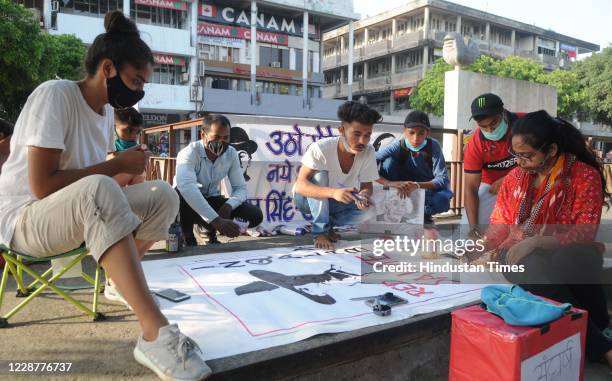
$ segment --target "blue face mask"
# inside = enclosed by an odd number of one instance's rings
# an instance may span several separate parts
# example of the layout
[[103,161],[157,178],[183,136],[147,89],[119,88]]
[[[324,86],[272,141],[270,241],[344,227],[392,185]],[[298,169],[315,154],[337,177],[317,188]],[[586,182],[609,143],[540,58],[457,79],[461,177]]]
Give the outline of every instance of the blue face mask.
[[506,120],[502,118],[502,119],[499,125],[495,130],[491,132],[487,132],[483,130],[481,130],[481,131],[486,139],[489,140],[494,141],[498,141],[502,139],[506,134],[508,127]]
[[407,138],[405,138],[405,143],[408,149],[414,152],[418,152],[422,149],[427,145],[427,139],[424,140],[420,145],[416,147],[412,146]]
[[138,142],[135,140],[126,140],[119,137],[115,131],[116,138],[115,141],[115,147],[117,151],[123,151],[138,145]]

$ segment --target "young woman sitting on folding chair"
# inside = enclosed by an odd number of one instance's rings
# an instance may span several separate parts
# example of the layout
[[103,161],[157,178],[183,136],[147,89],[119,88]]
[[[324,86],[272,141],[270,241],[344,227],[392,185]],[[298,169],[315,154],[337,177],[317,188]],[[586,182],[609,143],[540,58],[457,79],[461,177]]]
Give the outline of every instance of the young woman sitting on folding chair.
[[16,123],[13,138],[13,150],[3,168],[0,177],[0,243],[18,253],[44,257],[67,252],[80,246],[84,241],[92,256],[99,262],[136,315],[143,331],[134,351],[136,360],[151,369],[164,379],[199,380],[210,374],[210,370],[196,353],[197,344],[180,333],[176,325],[170,325],[151,296],[139,260],[155,241],[166,239],[170,225],[178,213],[179,199],[168,183],[153,181],[122,188],[111,178],[119,173],[140,174],[146,169],[147,152],[140,146],[119,153],[112,160],[106,161],[107,153],[115,151],[113,108],[133,107],[144,95],[143,86],[150,76],[154,62],[151,50],[141,39],[135,24],[117,10],[106,15],[104,22],[106,32],[98,36],[89,47],[85,62],[87,77],[78,82],[59,80],[44,82],[30,95]]

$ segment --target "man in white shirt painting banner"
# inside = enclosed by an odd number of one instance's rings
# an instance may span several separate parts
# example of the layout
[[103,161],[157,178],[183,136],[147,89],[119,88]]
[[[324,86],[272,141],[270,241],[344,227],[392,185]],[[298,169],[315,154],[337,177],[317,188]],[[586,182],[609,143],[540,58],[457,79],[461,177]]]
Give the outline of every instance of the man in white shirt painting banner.
[[302,165],[294,189],[295,205],[304,213],[309,213],[313,216],[312,227],[315,247],[330,250],[335,248],[334,242],[341,238],[334,230],[332,226],[355,225],[372,216],[368,209],[372,206],[370,199],[373,189],[372,182],[379,178],[374,147],[369,144],[374,124],[382,120],[381,115],[375,110],[360,102],[348,101],[339,107],[338,114],[341,124],[339,128],[340,136],[322,139],[310,145],[302,160]]

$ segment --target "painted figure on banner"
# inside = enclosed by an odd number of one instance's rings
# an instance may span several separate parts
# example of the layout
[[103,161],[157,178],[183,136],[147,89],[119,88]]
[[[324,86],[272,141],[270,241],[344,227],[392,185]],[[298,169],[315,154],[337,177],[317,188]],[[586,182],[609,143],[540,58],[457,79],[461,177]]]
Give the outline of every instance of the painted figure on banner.
[[230,145],[234,147],[238,151],[238,155],[240,162],[240,167],[244,170],[243,175],[247,183],[250,179],[248,172],[252,159],[252,155],[257,151],[258,147],[257,143],[250,138],[248,134],[243,128],[237,126],[230,129]]
[[264,270],[250,270],[249,274],[262,280],[257,281],[235,288],[235,293],[239,296],[247,294],[274,290],[280,288],[284,288],[297,293],[317,303],[326,305],[335,304],[336,300],[324,291],[320,286],[333,280],[338,281],[343,281],[347,278],[355,282],[359,280],[359,274],[355,274],[343,271],[335,268],[332,264],[329,269],[319,274],[286,275],[281,273]]
[[393,234],[415,234],[422,230],[422,226],[425,209],[425,191],[421,189],[413,190],[407,197],[403,197],[396,189],[383,186],[377,183],[373,187],[373,192],[372,201],[374,205],[376,218],[364,222],[360,227],[360,232],[370,233]]

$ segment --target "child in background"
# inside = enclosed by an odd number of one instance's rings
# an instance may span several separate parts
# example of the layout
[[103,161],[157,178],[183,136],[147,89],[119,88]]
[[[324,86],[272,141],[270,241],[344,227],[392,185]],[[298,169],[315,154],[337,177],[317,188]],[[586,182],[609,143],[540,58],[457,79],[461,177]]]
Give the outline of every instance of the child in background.
[[[137,110],[132,107],[117,109],[115,111],[115,147],[117,153],[123,151],[139,146],[138,139],[143,127],[143,117]],[[144,182],[145,180],[145,173],[139,175],[121,174],[114,176],[114,179],[122,186],[132,185]]]

